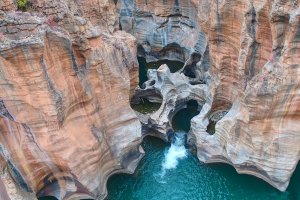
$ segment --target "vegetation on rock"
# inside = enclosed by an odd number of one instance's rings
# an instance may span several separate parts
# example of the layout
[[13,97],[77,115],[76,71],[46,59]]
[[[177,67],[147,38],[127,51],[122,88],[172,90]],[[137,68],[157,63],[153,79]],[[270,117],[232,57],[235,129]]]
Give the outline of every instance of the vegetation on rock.
[[39,10],[40,9],[36,6],[38,5],[36,0],[17,0],[17,6],[19,11],[28,12],[38,12]]
[[28,8],[30,5],[30,1],[28,0],[17,0],[18,10],[20,10],[24,11],[24,12],[28,10]]

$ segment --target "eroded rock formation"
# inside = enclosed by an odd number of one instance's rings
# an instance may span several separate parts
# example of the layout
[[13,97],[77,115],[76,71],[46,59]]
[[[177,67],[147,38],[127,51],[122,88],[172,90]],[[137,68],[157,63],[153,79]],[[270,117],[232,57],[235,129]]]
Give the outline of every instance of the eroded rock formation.
[[134,1],[136,0],[124,1],[122,0],[118,2],[118,7],[120,15],[120,27],[125,31],[130,33],[136,37],[138,42],[139,56],[145,57],[147,61],[154,61],[166,58],[185,62],[189,57],[191,53],[196,52],[203,53],[205,50],[206,44],[205,36],[198,23],[197,8],[190,0],[177,1],[179,0],[161,1]]
[[[118,172],[132,173],[143,153],[139,147],[141,140],[141,125],[135,114],[129,105],[130,91],[132,95],[137,83],[138,67],[136,59],[136,41],[134,37],[124,32],[109,33],[110,27],[101,26],[102,20],[90,13],[86,13],[82,16],[72,15],[72,11],[68,9],[67,3],[46,1],[40,11],[48,14],[13,12],[1,12],[0,17],[1,22],[0,65],[0,135],[1,169],[3,173],[1,180],[1,199],[32,199],[43,196],[54,196],[59,199],[83,199],[91,198],[103,199],[106,195],[106,181],[111,174]],[[85,9],[91,12],[91,8],[81,8],[79,3],[78,8],[84,13]],[[91,22],[85,19],[91,17]],[[93,2],[98,5],[102,2]]]
[[[3,199],[29,199],[49,195],[62,199],[73,199],[88,198],[103,199],[106,195],[106,182],[109,176],[118,172],[133,172],[143,153],[140,144],[143,135],[152,134],[167,140],[172,129],[171,123],[172,117],[190,99],[195,99],[202,108],[200,114],[193,118],[187,142],[197,149],[197,157],[204,162],[225,162],[234,166],[238,172],[251,174],[261,178],[280,190],[285,190],[300,157],[299,97],[300,29],[300,7],[298,1],[218,0],[162,0],[147,1],[133,0],[108,1],[104,0],[72,1],[59,1],[35,0],[28,8],[28,12],[17,11],[17,6],[14,0],[0,1],[0,164],[1,168],[0,191]],[[137,56],[143,56],[148,62],[165,59],[176,60],[186,63],[180,71],[171,73],[167,65],[148,71],[148,79],[143,88],[138,87],[138,71]],[[162,104],[156,112],[145,115],[133,111],[130,107],[130,102],[138,103],[141,97]],[[214,132],[207,130],[211,123],[216,123]]]
[[[280,190],[285,190],[292,174],[295,169],[300,157],[300,138],[298,122],[298,89],[299,79],[298,72],[300,55],[299,51],[300,9],[298,1],[249,1],[245,0],[237,1],[230,0],[218,1],[201,0],[197,1],[155,1],[150,3],[137,1],[129,5],[121,1],[120,23],[125,30],[133,34],[143,49],[139,49],[140,54],[151,61],[152,57],[158,58],[177,59],[172,50],[167,53],[169,46],[175,46],[185,52],[185,66],[179,73],[169,73],[166,66],[162,66],[157,70],[152,70],[148,72],[149,81],[145,83],[145,89],[138,88],[136,95],[140,97],[148,96],[151,101],[151,94],[161,93],[163,97],[161,108],[146,119],[140,115],[141,120],[156,131],[158,136],[164,138],[168,138],[168,130],[172,129],[170,119],[173,112],[179,109],[182,103],[193,98],[203,105],[200,114],[192,119],[192,126],[189,135],[189,143],[197,148],[197,154],[199,159],[204,162],[225,162],[234,166],[238,172],[251,174],[261,178]],[[181,25],[178,32],[171,32],[175,20],[180,23],[184,20],[195,22],[193,26]],[[216,124],[215,130],[209,131],[210,123]],[[188,31],[183,35],[179,34],[184,30]],[[197,39],[199,35],[203,36],[201,40]],[[147,38],[158,38],[154,41]],[[182,42],[187,39],[191,43]],[[149,44],[152,48],[148,48],[145,44]],[[164,26],[163,32],[158,31]],[[170,38],[164,39],[165,34]],[[177,37],[182,39],[172,40]]]
[[[213,99],[210,110],[206,116],[202,113],[194,119],[192,134],[196,137],[199,159],[208,162],[222,161],[232,164],[238,172],[252,174],[261,178],[281,190],[285,190],[291,176],[297,165],[300,155],[300,138],[298,122],[298,103],[299,93],[298,89],[299,79],[298,73],[300,54],[299,55],[300,8],[297,1],[223,1],[210,3],[210,13],[200,21],[203,26],[208,37],[210,54],[212,80],[216,85],[212,94]],[[205,127],[210,113],[222,109],[222,104],[230,112],[216,124],[216,133],[212,136],[205,134]],[[202,1],[198,7],[202,8],[201,4],[208,4],[209,1]],[[229,104],[233,104],[231,108],[225,106]]]

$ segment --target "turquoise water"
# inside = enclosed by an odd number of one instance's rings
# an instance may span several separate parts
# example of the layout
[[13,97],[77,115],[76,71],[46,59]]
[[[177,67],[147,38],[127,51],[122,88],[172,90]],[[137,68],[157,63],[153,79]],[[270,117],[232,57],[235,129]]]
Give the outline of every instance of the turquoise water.
[[[144,140],[142,145],[146,153],[133,175],[121,174],[115,175],[110,178],[108,182],[108,195],[107,200],[300,200],[300,165],[293,176],[289,187],[286,192],[280,192],[265,182],[253,176],[237,174],[234,168],[229,165],[223,164],[212,164],[208,165],[199,162],[195,155],[193,154],[183,146],[179,147],[173,144],[171,145],[153,137],[148,136]],[[180,110],[173,118],[172,122],[174,130],[178,132],[184,131],[188,131],[190,127],[190,119],[198,113],[196,102],[190,101],[187,108]]]
[[170,145],[158,139],[149,136],[145,138],[142,145],[147,154],[141,161],[134,175],[121,174],[112,176],[108,182],[108,195],[107,200],[300,200],[300,168],[299,166],[292,178],[291,183],[287,191],[283,193],[275,189],[260,179],[247,175],[241,175],[237,174],[233,167],[223,164],[216,164],[208,165],[200,163],[196,157],[192,153],[188,151],[187,157],[179,161],[176,169],[167,170],[165,175],[163,181],[156,177],[162,172],[162,165],[166,152],[170,147]]

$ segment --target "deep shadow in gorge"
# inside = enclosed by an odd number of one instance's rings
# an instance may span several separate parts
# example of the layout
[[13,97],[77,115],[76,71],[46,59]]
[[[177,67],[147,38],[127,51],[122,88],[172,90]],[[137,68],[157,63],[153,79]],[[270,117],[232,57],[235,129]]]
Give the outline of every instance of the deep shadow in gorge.
[[175,114],[172,118],[172,126],[175,132],[176,131],[183,131],[187,133],[190,129],[191,124],[191,120],[192,118],[200,113],[198,104],[196,100],[189,100],[189,101],[184,104],[186,104],[183,109],[181,109],[177,112]]
[[146,114],[150,114],[156,111],[160,108],[161,104],[161,103],[150,102],[150,101],[144,98],[142,98],[139,104],[131,104],[132,109],[140,113]]
[[158,69],[161,65],[166,64],[167,64],[172,74],[173,73],[179,71],[183,66],[185,64],[179,61],[165,60],[167,59],[156,61],[158,62],[151,62],[147,63],[145,58],[143,57],[138,57],[139,67],[139,85],[142,89],[144,83],[148,80],[147,75],[147,70],[150,69]]
[[215,134],[215,130],[216,122],[215,121],[209,120],[209,123],[207,127],[207,132],[211,135]]
[[[156,61],[158,62],[151,62],[147,63],[145,58],[141,57],[138,57],[139,67],[139,87],[144,88],[143,84],[148,80],[147,74],[147,70],[150,69],[158,69],[161,65],[166,64],[167,64],[169,68],[172,73],[176,72],[182,68],[184,64],[181,62],[177,61],[165,60],[167,59]],[[138,97],[138,101],[131,102],[131,107],[136,111],[143,114],[150,114],[156,111],[160,108],[161,104],[161,102],[157,102],[150,99],[148,99],[148,96]],[[162,97],[158,94],[156,94],[156,99],[162,99]],[[152,82],[154,83],[150,83],[150,85],[154,85],[155,81]]]

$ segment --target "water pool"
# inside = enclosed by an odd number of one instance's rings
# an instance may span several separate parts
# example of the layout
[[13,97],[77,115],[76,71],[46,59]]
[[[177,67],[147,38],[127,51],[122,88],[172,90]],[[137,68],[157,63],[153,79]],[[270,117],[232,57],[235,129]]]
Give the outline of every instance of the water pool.
[[108,182],[108,195],[107,200],[300,200],[300,166],[296,171],[293,176],[289,187],[286,192],[280,192],[265,182],[255,177],[247,175],[239,175],[232,166],[224,164],[215,164],[207,165],[199,162],[195,155],[188,151],[186,158],[180,159],[176,168],[167,170],[162,181],[158,178],[162,171],[162,165],[170,145],[158,139],[149,136],[145,138],[142,145],[146,153],[145,157],[142,159],[136,171],[133,175],[121,174],[112,176]]

